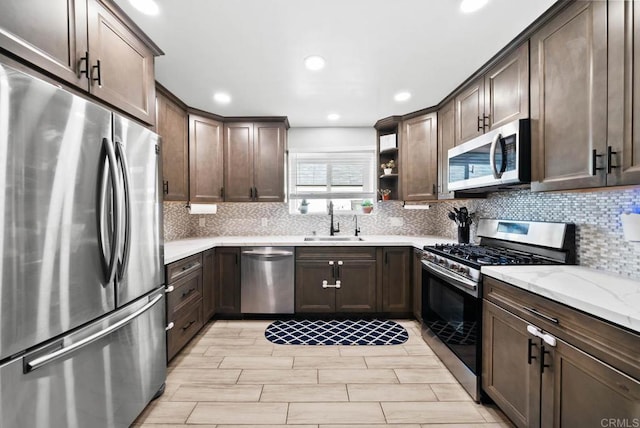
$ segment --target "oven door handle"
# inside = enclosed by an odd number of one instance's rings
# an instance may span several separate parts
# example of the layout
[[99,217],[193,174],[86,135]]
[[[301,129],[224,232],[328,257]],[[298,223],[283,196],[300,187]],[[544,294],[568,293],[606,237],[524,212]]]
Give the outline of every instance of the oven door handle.
[[461,287],[468,290],[477,291],[477,285],[474,281],[462,278],[435,264],[428,261],[422,260],[423,265],[430,271],[444,279],[448,280],[458,287]]

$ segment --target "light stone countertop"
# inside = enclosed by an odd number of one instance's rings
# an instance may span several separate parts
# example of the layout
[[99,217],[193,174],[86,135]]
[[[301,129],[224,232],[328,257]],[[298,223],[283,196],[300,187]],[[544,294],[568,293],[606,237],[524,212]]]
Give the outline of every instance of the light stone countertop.
[[486,266],[481,269],[483,274],[514,285],[518,287],[598,317],[636,332],[640,332],[640,281],[622,277],[602,271],[578,266]]
[[410,246],[421,249],[426,245],[433,245],[437,243],[455,243],[456,241],[448,238],[433,236],[373,235],[362,235],[362,241],[304,241],[305,236],[221,236],[202,238],[194,238],[165,242],[164,249],[164,263],[168,264],[181,259],[214,247],[231,246],[357,246]]

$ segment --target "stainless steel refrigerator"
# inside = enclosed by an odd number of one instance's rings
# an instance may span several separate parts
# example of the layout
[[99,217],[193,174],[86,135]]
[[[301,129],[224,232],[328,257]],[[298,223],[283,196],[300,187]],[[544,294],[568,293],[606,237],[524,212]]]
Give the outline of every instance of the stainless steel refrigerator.
[[4,428],[25,427],[127,427],[163,386],[166,376],[166,355],[162,225],[158,139],[155,133],[90,101],[23,72],[0,59],[0,277],[0,426]]

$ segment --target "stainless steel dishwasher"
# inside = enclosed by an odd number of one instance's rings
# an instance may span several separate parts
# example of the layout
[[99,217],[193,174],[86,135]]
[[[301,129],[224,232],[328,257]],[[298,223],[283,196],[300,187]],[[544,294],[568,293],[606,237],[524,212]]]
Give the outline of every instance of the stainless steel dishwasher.
[[249,314],[283,314],[294,313],[294,247],[243,247],[241,254],[241,312]]

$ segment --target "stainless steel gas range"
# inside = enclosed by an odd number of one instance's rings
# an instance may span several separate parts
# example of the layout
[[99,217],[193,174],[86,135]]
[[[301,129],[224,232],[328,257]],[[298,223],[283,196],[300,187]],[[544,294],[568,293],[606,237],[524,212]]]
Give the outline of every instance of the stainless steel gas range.
[[487,219],[479,219],[477,235],[480,240],[479,244],[447,244],[424,247],[422,259],[422,301],[423,337],[475,401],[480,401],[481,395],[480,387],[482,320],[482,281],[481,266],[493,265],[566,264],[575,264],[575,224]]

